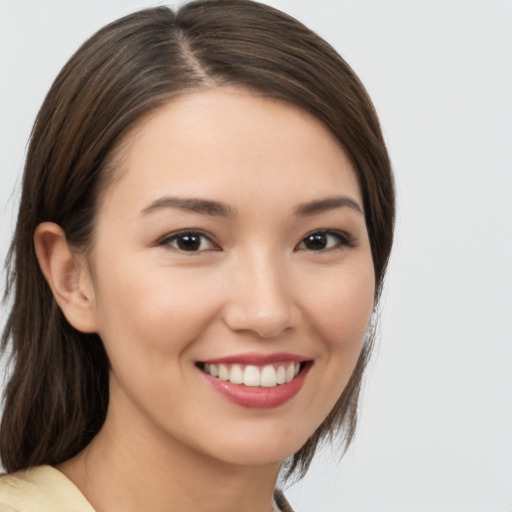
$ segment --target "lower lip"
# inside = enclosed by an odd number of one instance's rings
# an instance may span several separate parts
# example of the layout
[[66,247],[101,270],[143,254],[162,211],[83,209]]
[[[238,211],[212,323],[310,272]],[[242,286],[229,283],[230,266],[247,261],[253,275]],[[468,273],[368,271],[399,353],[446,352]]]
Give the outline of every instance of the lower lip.
[[285,403],[290,400],[300,391],[310,367],[309,363],[291,382],[268,388],[264,387],[252,387],[221,380],[199,370],[208,383],[218,392],[230,401],[238,405],[249,408],[264,409],[275,408]]

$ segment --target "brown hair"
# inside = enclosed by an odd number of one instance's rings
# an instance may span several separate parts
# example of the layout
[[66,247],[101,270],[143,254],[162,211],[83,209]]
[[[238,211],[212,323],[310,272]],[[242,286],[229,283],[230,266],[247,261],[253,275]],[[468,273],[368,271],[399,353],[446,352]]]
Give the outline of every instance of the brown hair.
[[[2,340],[2,350],[12,349],[12,373],[6,388],[0,435],[0,456],[8,473],[39,464],[58,464],[81,451],[102,427],[108,404],[108,359],[98,335],[78,332],[64,319],[40,270],[34,253],[33,234],[39,222],[52,221],[62,226],[69,242],[78,248],[88,248],[94,231],[95,209],[101,187],[105,184],[114,151],[136,122],[180,92],[196,88],[229,85],[245,87],[288,102],[312,113],[333,132],[353,161],[361,187],[377,285],[375,303],[379,297],[392,242],[394,219],[394,189],[389,159],[373,105],[354,72],[329,44],[291,17],[268,6],[247,0],[208,0],[189,3],[175,12],[165,7],[142,10],[107,25],[87,41],[71,58],[54,81],[35,122],[27,155],[18,219],[7,261],[8,272],[6,297],[12,297],[12,305]],[[288,474],[304,475],[320,441],[338,433],[347,447],[355,431],[359,390],[374,336],[367,336],[353,375],[331,413],[304,446],[290,459]]]

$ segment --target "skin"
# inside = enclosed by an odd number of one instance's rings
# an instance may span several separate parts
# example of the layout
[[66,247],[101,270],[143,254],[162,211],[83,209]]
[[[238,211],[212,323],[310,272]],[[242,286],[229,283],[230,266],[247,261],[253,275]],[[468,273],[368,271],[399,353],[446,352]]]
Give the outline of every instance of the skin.
[[[85,257],[70,250],[60,227],[49,223],[40,224],[35,236],[37,256],[63,313],[76,328],[101,335],[111,362],[109,411],[103,429],[85,450],[58,468],[77,485],[98,512],[155,511],[225,511],[270,512],[272,493],[282,460],[297,451],[325,418],[341,394],[356,363],[373,307],[374,273],[359,186],[351,163],[333,135],[315,118],[293,106],[236,88],[217,88],[180,95],[137,126],[123,145],[115,175],[99,203],[93,247]],[[292,352],[313,361],[300,393],[284,404],[270,409],[251,409],[229,402],[205,381],[195,362],[247,353]],[[230,210],[230,216],[212,215],[167,206],[155,207],[155,202],[167,196],[219,201]],[[296,211],[300,205],[340,196],[347,198],[360,208],[342,205],[299,216]],[[180,251],[173,233],[192,228],[205,234],[198,251]],[[324,250],[312,250],[302,242],[308,234],[323,230],[338,232],[352,241],[347,246],[336,234],[328,235]]]

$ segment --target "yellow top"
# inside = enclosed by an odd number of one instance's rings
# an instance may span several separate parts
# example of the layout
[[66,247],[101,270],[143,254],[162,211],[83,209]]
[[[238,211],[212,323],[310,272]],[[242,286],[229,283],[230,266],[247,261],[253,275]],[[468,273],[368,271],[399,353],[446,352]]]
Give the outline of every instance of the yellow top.
[[[0,476],[0,512],[95,512],[90,504],[76,486],[62,473],[51,466],[45,465],[8,475]],[[275,512],[291,512],[291,509],[280,492],[276,490],[273,506]]]
[[92,507],[79,490],[64,474],[52,467],[45,465],[9,475],[5,475],[0,478],[0,512],[95,512]]

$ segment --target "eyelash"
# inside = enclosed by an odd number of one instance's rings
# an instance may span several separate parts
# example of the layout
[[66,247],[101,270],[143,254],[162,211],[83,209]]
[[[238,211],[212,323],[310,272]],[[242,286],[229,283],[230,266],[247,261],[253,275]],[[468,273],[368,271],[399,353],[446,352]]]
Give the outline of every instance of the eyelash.
[[[306,235],[301,241],[297,248],[303,250],[309,250],[312,252],[323,252],[338,249],[345,247],[354,247],[354,240],[345,233],[339,231],[333,230],[316,230]],[[308,239],[313,239],[313,237],[322,237],[331,237],[337,239],[337,243],[330,247],[322,248],[317,250],[309,249],[305,246],[305,241]],[[300,247],[304,245],[304,248]]]
[[[189,253],[193,253],[202,252],[206,250],[220,250],[218,246],[213,242],[209,236],[205,234],[200,231],[194,230],[183,230],[185,231],[180,231],[165,237],[158,242],[158,245],[163,246],[170,246],[181,252]],[[184,241],[185,237],[200,237],[198,249],[194,250],[189,250],[181,248],[178,246],[173,246],[172,243],[175,242],[178,244],[180,239]],[[201,249],[201,246],[205,240],[212,247]]]
[[[217,244],[211,240],[211,237],[200,231],[194,230],[184,230],[170,235],[163,238],[156,244],[160,246],[170,246],[181,252],[188,253],[197,253],[212,250],[216,251],[221,250]],[[314,252],[324,252],[345,247],[354,247],[354,240],[345,233],[334,230],[317,230],[307,234],[296,247],[296,250],[304,250]],[[308,248],[306,245],[307,241],[312,242],[322,241],[322,237],[327,237],[327,246],[329,237],[336,239],[335,243],[323,248],[315,249]],[[199,238],[199,244],[198,246],[192,242],[192,248],[188,250],[178,245],[180,240],[183,241],[188,237],[190,238],[195,237]],[[207,248],[201,248],[205,240],[209,247]]]

